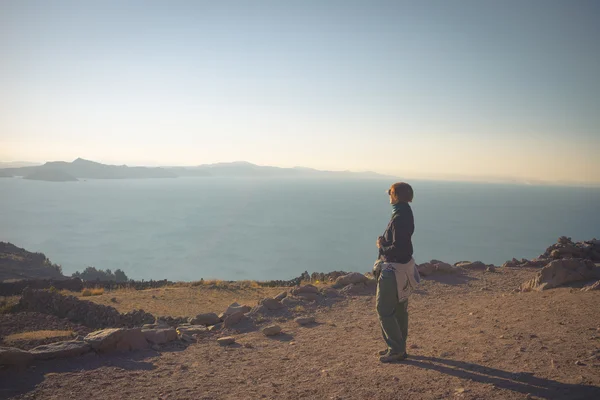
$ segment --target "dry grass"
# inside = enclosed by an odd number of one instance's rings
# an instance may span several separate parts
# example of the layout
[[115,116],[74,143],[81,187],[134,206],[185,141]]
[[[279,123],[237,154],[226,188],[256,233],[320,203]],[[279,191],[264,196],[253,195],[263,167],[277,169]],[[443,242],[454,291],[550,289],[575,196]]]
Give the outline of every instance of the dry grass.
[[81,297],[98,296],[104,294],[104,288],[95,288],[91,289],[87,288],[89,289],[84,289],[81,293]]
[[41,340],[49,338],[56,338],[69,337],[74,336],[74,331],[48,330],[41,330],[39,331],[25,332],[13,334],[6,336],[3,340],[7,343],[15,342],[25,340]]
[[20,296],[0,296],[0,314],[8,313],[11,312],[12,308],[19,302],[20,298]]
[[[244,305],[254,306],[262,298],[274,296],[287,288],[277,288],[255,287],[248,283],[249,287],[243,287],[240,281],[232,283],[225,282],[219,285],[217,280],[213,283],[194,285],[190,284],[170,286],[161,288],[143,290],[123,289],[107,292],[106,296],[89,297],[85,299],[93,302],[114,307],[120,312],[124,313],[136,309],[142,309],[157,316],[193,316],[201,313],[210,312],[221,313],[234,301]],[[83,293],[71,293],[79,297],[83,297]],[[116,303],[110,300],[116,297]]]

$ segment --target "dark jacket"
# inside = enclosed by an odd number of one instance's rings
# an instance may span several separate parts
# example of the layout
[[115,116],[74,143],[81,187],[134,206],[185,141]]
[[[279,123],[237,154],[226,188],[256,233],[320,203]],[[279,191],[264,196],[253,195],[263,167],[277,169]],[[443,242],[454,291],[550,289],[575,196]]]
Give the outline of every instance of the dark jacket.
[[382,245],[379,250],[379,254],[380,258],[387,262],[406,263],[411,260],[413,253],[413,249],[411,237],[414,232],[414,220],[411,208],[408,203],[401,203],[400,210],[393,215],[389,223],[383,236],[383,240]]

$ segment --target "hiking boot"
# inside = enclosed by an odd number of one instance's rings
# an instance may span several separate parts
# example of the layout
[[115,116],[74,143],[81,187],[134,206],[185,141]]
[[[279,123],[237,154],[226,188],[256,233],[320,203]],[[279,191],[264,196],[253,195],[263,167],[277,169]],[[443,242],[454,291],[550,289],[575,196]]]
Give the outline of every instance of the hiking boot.
[[386,350],[380,350],[377,354],[380,356],[387,355],[389,353],[389,349],[384,349]]
[[380,362],[384,363],[388,363],[405,360],[407,358],[407,354],[405,353],[403,354],[390,354],[384,355],[380,357]]

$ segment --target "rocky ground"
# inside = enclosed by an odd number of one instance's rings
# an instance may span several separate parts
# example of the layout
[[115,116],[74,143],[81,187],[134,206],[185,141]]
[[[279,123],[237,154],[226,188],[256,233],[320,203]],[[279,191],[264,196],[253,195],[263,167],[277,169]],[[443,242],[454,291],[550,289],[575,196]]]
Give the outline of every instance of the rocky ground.
[[[39,361],[23,369],[9,368],[0,371],[0,398],[21,398],[68,399],[72,398],[241,399],[269,398],[302,399],[583,399],[600,398],[600,291],[580,291],[582,284],[543,291],[521,292],[515,289],[534,276],[538,268],[506,268],[491,272],[469,269],[462,274],[435,274],[427,277],[410,301],[409,359],[395,364],[381,364],[375,353],[384,347],[374,308],[374,295],[344,296],[319,308],[308,303],[295,309],[294,313],[316,316],[316,323],[301,327],[285,315],[266,317],[259,324],[276,323],[282,327],[282,334],[266,337],[259,329],[243,333],[233,330],[201,334],[194,343],[171,342],[160,349],[98,355],[94,353],[65,360]],[[179,292],[172,290],[147,298],[147,309],[164,307],[165,297]],[[216,338],[229,335],[235,336],[236,344],[220,347]],[[223,291],[223,304],[239,299],[239,293],[227,298]],[[126,304],[125,294],[118,294],[119,304]]]

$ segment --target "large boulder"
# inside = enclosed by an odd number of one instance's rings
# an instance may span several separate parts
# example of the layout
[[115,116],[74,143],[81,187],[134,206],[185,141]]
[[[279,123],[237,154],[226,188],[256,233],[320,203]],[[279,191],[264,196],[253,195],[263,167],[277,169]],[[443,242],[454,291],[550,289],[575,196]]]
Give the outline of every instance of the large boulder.
[[418,271],[421,276],[427,276],[432,275],[436,270],[436,266],[431,263],[422,263],[424,264],[419,264],[417,267]]
[[346,286],[350,284],[356,284],[361,283],[367,281],[368,278],[364,275],[357,272],[353,272],[346,275],[341,276],[337,278],[333,287],[336,288],[341,288]]
[[192,325],[203,325],[207,326],[214,325],[220,322],[221,322],[221,320],[217,314],[213,313],[203,313],[190,318],[188,322]]
[[591,291],[600,290],[600,280],[599,280],[594,283],[590,285],[588,285],[582,288],[581,291]]
[[183,335],[187,335],[191,336],[196,334],[200,334],[204,333],[208,331],[207,327],[204,325],[187,325],[185,326],[181,326],[177,327],[176,331],[180,336]]
[[124,351],[138,350],[147,348],[148,344],[140,328],[125,329],[123,328],[111,328],[93,332],[87,335],[84,339],[93,349],[99,352]]
[[57,342],[46,345],[43,345],[36,347],[29,352],[35,357],[33,358],[40,360],[44,360],[58,358],[67,358],[79,356],[88,352],[91,351],[91,345],[83,341],[78,341],[74,340],[70,341]]
[[25,366],[31,362],[34,358],[33,354],[27,351],[22,350],[17,348],[7,347],[0,347],[0,366],[8,365],[19,366]]
[[521,291],[529,291],[531,290],[540,291],[553,288],[573,282],[600,279],[600,267],[596,266],[591,260],[571,259],[561,259],[552,261],[539,271],[533,279],[522,284]]
[[315,301],[319,299],[319,295],[316,293],[299,293],[297,296],[299,299],[309,301]]
[[165,328],[163,329],[143,329],[142,333],[147,341],[152,344],[158,345],[167,343],[176,340],[178,336],[176,329],[172,328]]

